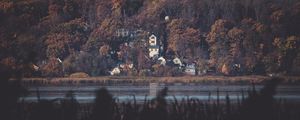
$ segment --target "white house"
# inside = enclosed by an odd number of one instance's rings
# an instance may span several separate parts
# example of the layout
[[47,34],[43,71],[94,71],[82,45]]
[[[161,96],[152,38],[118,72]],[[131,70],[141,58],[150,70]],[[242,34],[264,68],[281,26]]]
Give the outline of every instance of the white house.
[[185,73],[189,75],[196,75],[196,69],[195,64],[190,64],[186,66],[185,69]]
[[159,60],[161,65],[166,65],[166,59],[162,57],[159,57],[158,60]]
[[158,56],[159,54],[159,45],[157,44],[157,40],[156,36],[152,34],[149,38],[149,44],[148,49],[149,53],[149,57],[152,58],[155,56]]
[[120,71],[119,67],[116,67],[111,71],[110,72],[111,75],[116,75],[120,74],[121,71]]
[[183,66],[182,62],[181,61],[178,57],[177,57],[173,59],[173,63],[176,65]]
[[153,46],[151,46],[147,49],[149,49],[149,57],[152,58],[159,55],[159,47]]
[[157,40],[156,36],[152,34],[149,38],[149,45],[152,46],[156,46],[157,44]]

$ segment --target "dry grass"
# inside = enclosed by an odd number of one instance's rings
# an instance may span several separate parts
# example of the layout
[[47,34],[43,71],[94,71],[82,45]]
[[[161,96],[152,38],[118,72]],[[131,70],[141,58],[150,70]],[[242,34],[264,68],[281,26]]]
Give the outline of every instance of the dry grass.
[[[26,81],[50,81],[56,83],[58,83],[64,81],[70,81],[74,82],[85,81],[104,82],[109,81],[120,81],[141,82],[158,82],[169,83],[180,82],[184,83],[197,82],[217,82],[234,83],[238,82],[257,83],[261,83],[265,81],[266,80],[268,80],[272,77],[264,76],[253,75],[249,76],[191,76],[171,77],[150,77],[130,76],[111,76],[91,77],[86,77],[82,78],[78,77],[78,78],[71,77],[51,78],[24,78],[21,80]],[[284,77],[280,77],[286,82],[291,83],[295,83],[300,81],[300,77],[286,76],[282,76]]]

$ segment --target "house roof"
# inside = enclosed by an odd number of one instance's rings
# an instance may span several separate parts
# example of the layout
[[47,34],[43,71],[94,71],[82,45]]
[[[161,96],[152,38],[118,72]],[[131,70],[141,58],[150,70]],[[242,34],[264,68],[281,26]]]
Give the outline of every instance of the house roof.
[[153,33],[149,38],[150,39],[156,39],[156,37]]

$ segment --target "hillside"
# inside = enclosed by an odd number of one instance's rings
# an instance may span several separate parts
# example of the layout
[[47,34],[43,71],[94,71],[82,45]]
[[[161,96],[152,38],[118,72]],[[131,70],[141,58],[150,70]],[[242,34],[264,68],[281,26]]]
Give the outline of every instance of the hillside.
[[[0,61],[1,71],[7,71],[19,73],[26,77],[57,77],[68,76],[73,73],[80,72],[86,73],[90,76],[104,76],[114,74],[128,76],[180,76],[188,74],[197,75],[211,74],[240,75],[263,75],[273,73],[289,75],[297,75],[300,70],[300,2],[295,0],[169,0],[0,0]],[[156,37],[155,46],[148,42],[152,34]],[[151,50],[154,56],[149,55]],[[173,62],[178,58],[179,62]]]

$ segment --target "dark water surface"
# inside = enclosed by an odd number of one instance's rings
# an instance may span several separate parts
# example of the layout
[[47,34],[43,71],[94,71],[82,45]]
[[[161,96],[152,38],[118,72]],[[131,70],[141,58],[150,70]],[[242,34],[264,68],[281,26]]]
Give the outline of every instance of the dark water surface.
[[[40,98],[43,99],[55,99],[64,98],[65,94],[70,90],[74,91],[75,96],[78,101],[83,103],[88,102],[93,102],[94,98],[94,91],[98,89],[103,87],[107,88],[117,101],[131,101],[135,98],[138,102],[142,102],[145,98],[150,99],[154,97],[157,91],[164,87],[168,87],[169,91],[166,99],[170,101],[174,100],[174,97],[180,100],[184,98],[196,98],[202,100],[216,100],[218,99],[222,101],[226,99],[226,95],[229,95],[229,97],[232,101],[236,101],[243,98],[243,97],[247,97],[247,91],[253,89],[253,86],[249,85],[227,85],[197,84],[188,84],[176,83],[172,84],[154,83],[150,83],[147,85],[121,84],[109,85],[75,85],[63,86],[59,85],[53,86],[29,86],[28,89],[30,94],[27,96],[20,99],[20,100],[24,100],[29,102],[33,102],[37,101],[37,90],[39,90]],[[277,93],[274,97],[279,100],[285,100],[293,102],[300,102],[300,85],[281,85],[276,88]],[[256,85],[255,88],[258,92],[263,86],[261,85]]]

